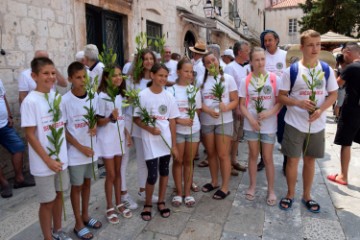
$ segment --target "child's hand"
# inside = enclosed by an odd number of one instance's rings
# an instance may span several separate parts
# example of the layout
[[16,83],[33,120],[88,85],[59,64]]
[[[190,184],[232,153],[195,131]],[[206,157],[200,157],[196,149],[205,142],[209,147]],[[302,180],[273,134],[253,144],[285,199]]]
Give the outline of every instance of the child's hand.
[[88,132],[91,137],[96,136],[96,134],[97,128],[95,124],[94,128],[88,130]]
[[94,151],[90,148],[85,146],[82,146],[80,150],[84,155],[88,157],[92,157],[94,155]]
[[258,114],[258,121],[261,121],[267,119],[269,117],[270,117],[271,114],[270,111],[264,111]]
[[228,110],[226,105],[222,102],[220,102],[219,107],[220,111],[223,112],[227,112]]
[[260,131],[260,126],[258,121],[251,117],[249,120],[250,124],[254,131]]
[[132,139],[129,133],[126,137],[126,139],[127,147],[131,147],[133,144]]
[[63,163],[55,160],[50,157],[49,156],[46,162],[47,166],[53,171],[56,172],[56,173],[61,171],[62,169],[62,167]]
[[152,129],[151,127],[150,133],[154,135],[160,135],[161,134],[161,130],[159,128],[155,127],[153,127]]
[[219,112],[216,111],[212,109],[208,112],[210,116],[214,118],[218,118],[220,116]]
[[176,146],[173,146],[171,150],[171,154],[172,154],[174,160],[177,160],[179,155],[178,151]]
[[178,123],[185,126],[191,127],[193,124],[193,120],[189,118],[185,119],[178,119]]
[[117,120],[119,115],[118,110],[116,107],[112,112],[112,114],[113,118]]

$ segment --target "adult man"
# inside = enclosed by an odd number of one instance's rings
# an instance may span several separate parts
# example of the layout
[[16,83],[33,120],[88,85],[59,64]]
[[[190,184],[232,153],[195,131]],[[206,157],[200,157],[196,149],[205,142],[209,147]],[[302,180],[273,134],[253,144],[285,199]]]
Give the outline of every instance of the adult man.
[[[19,100],[19,104],[21,104],[23,100],[27,95],[28,93],[36,88],[36,83],[31,76],[31,68],[28,68],[20,73],[18,80]],[[60,72],[56,69],[55,68],[56,72],[57,85],[63,87],[67,87],[67,81]],[[41,50],[37,50],[34,55],[34,58],[38,58],[43,57],[49,58],[47,51]]]
[[98,76],[98,84],[100,85],[101,80],[103,72],[104,67],[105,67],[103,63],[99,61],[98,57],[99,53],[97,46],[93,44],[89,44],[85,46],[84,51],[84,56],[85,62],[84,60],[85,65],[89,68],[89,79],[90,77],[91,81],[94,81],[96,76]]
[[[12,163],[14,168],[15,176],[14,188],[18,188],[34,186],[36,184],[32,181],[25,180],[22,172],[23,162],[23,153],[25,149],[24,144],[18,135],[13,127],[13,118],[11,114],[9,106],[5,94],[5,89],[0,79],[0,144],[8,150],[12,155]],[[2,198],[8,198],[12,196],[12,189],[7,180],[4,176],[0,167],[0,184],[2,189],[1,194]]]
[[[250,44],[246,41],[237,41],[233,47],[233,53],[235,57],[235,60],[228,64],[225,69],[224,72],[234,77],[235,81],[237,85],[238,89],[240,89],[240,84],[241,80],[247,76],[251,71],[249,63]],[[233,116],[234,132],[232,141],[231,152],[231,162],[233,167],[230,175],[237,176],[239,171],[246,171],[246,168],[238,163],[236,157],[238,149],[238,145],[243,136],[243,125],[244,119],[240,112],[240,107],[238,106],[233,112]]]
[[163,57],[165,66],[169,69],[168,81],[167,85],[173,85],[178,77],[177,74],[177,61],[171,59],[171,50],[169,46],[165,46],[164,49],[164,55]]
[[195,78],[196,80],[196,84],[199,88],[202,84],[204,79],[205,72],[205,68],[203,64],[202,59],[203,55],[207,53],[208,52],[206,46],[206,45],[203,41],[199,40],[200,41],[196,42],[194,47],[189,47],[189,48],[192,53],[193,58],[194,62],[194,66],[193,66]]
[[[315,158],[322,158],[324,155],[325,142],[324,131],[326,124],[326,115],[325,110],[333,104],[337,97],[337,83],[333,72],[331,69],[328,80],[321,74],[312,78],[310,74],[315,71],[324,71],[318,59],[321,48],[320,34],[313,30],[307,30],[301,34],[300,43],[300,49],[303,55],[302,59],[297,64],[298,74],[293,86],[291,88],[290,72],[290,68],[287,68],[283,75],[278,98],[279,102],[287,106],[287,111],[285,117],[285,126],[282,144],[282,151],[288,158],[286,169],[286,177],[288,189],[286,197],[282,198],[279,204],[280,209],[285,210],[289,210],[292,206],[295,194],[295,189],[297,178],[298,165],[300,158],[303,152],[303,192],[302,201],[308,210],[317,214],[320,210],[320,205],[311,198],[311,189],[314,176],[315,166]],[[304,80],[304,76],[311,82],[315,81],[318,84],[310,90]],[[315,92],[315,101],[310,101],[309,96]]]
[[342,50],[345,62],[350,64],[342,71],[338,81],[339,85],[345,85],[345,89],[346,95],[341,110],[334,143],[341,146],[340,158],[341,160],[341,170],[340,174],[329,175],[327,178],[331,181],[344,185],[348,185],[348,171],[351,155],[351,148],[352,142],[360,143],[360,83],[359,79],[360,73],[360,47],[355,43],[347,43]]

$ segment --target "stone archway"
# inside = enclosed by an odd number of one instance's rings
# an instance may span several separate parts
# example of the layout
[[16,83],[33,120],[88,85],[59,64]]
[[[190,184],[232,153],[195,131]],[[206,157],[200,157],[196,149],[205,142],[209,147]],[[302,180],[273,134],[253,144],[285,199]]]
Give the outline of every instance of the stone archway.
[[194,46],[196,41],[195,35],[189,30],[188,30],[185,35],[184,40],[184,52],[185,50],[184,55],[186,56],[190,59],[192,58],[192,54],[190,50],[189,51],[189,47]]

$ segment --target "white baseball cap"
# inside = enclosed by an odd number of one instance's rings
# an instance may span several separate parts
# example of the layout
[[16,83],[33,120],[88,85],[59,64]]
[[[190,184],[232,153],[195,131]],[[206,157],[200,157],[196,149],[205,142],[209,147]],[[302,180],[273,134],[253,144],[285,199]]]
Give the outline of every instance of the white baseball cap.
[[234,55],[233,50],[231,49],[226,49],[223,53],[222,57],[223,56],[229,56],[233,58],[235,58]]

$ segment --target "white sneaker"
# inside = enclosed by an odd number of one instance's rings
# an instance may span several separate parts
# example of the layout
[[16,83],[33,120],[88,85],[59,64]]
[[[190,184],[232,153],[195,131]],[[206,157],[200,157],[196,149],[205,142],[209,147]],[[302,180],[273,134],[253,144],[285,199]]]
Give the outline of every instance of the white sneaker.
[[131,196],[132,195],[126,194],[121,196],[121,201],[126,207],[127,208],[133,210],[137,209],[138,207],[138,205]]
[[[143,192],[138,192],[138,195],[140,200],[145,202],[146,195],[144,190]],[[154,195],[152,195],[152,201],[153,203],[157,203],[158,201],[158,196]]]

